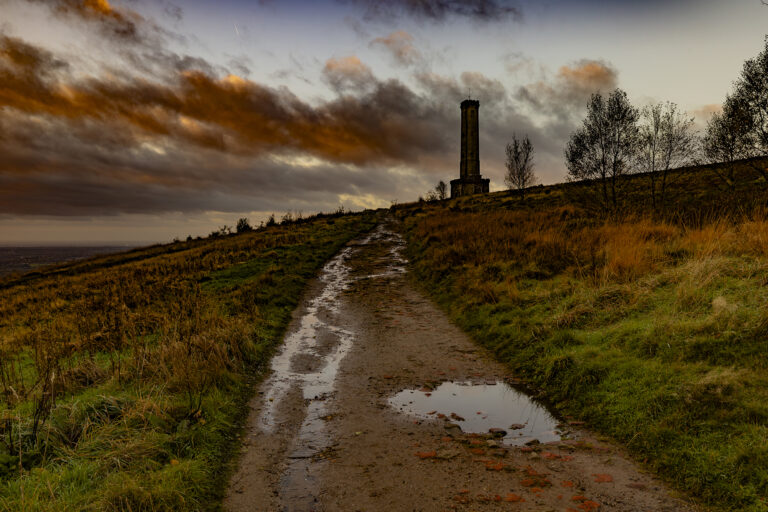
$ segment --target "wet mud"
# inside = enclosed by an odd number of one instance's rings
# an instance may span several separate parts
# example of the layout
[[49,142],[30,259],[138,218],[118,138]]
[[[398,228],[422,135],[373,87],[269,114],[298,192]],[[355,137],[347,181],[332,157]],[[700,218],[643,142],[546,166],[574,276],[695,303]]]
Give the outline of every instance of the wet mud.
[[402,254],[404,242],[386,223],[345,248],[327,264],[308,289],[302,306],[296,310],[282,349],[273,360],[271,373],[253,398],[237,470],[231,480],[224,505],[227,511],[440,511],[444,510],[607,511],[651,511],[696,510],[630,461],[618,446],[597,438],[580,425],[558,419],[513,386],[514,376],[476,345],[410,283]]

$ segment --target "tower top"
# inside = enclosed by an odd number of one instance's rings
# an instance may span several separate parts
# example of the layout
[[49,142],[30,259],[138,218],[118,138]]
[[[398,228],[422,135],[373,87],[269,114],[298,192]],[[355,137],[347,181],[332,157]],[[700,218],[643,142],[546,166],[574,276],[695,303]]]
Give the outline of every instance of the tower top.
[[466,99],[461,102],[460,107],[462,110],[471,106],[473,106],[479,108],[479,100]]

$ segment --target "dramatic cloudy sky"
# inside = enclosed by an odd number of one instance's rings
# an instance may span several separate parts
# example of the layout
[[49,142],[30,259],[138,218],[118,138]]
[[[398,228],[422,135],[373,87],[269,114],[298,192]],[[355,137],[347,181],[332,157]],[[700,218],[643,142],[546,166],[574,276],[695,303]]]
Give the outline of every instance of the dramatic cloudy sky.
[[513,133],[530,135],[536,149],[536,169],[542,183],[564,180],[563,146],[583,116],[589,94],[622,86],[637,106],[660,100],[673,100],[703,123],[722,101],[745,60],[761,51],[768,28],[768,8],[758,0],[516,0],[216,0],[0,0],[0,243],[29,242],[167,241],[176,236],[203,235],[244,215],[256,223],[271,213],[331,211],[341,204],[352,210],[414,200],[441,179],[447,181],[458,175],[459,102],[469,94],[481,101],[481,169],[496,190],[502,187],[504,145]]

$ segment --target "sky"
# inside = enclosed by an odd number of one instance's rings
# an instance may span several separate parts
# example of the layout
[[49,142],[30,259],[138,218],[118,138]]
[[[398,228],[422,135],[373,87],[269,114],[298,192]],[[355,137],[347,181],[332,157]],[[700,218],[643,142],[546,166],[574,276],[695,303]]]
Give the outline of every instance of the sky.
[[531,137],[537,176],[543,184],[565,181],[563,151],[571,133],[582,123],[589,95],[621,87],[637,107],[670,100],[694,117],[700,131],[725,98],[745,61],[765,48],[768,8],[758,0],[529,0],[249,0],[0,0],[0,245],[49,244],[148,243],[207,234],[244,216],[256,225],[270,215],[384,207],[425,195],[438,182],[458,178],[460,102],[469,96],[480,101],[480,172],[491,180],[491,190],[503,189],[504,147],[514,134]]

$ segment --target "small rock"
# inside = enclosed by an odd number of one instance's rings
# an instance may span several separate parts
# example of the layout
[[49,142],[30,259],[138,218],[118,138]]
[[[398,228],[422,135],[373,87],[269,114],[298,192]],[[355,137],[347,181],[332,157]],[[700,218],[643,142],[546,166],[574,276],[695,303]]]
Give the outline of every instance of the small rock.
[[525,443],[527,447],[528,446],[532,446],[540,444],[540,441],[537,439],[533,439]]
[[511,430],[517,430],[525,428],[526,425],[522,424],[513,424],[508,427]]
[[461,435],[462,431],[461,427],[458,425],[454,423],[446,423],[445,422],[444,427],[448,434],[453,436],[460,435]]
[[452,459],[460,455],[460,450],[453,448],[448,448],[444,449],[442,448],[437,450],[436,458],[444,460]]
[[495,437],[502,437],[506,436],[507,432],[503,429],[499,428],[489,428],[489,433],[493,435]]

